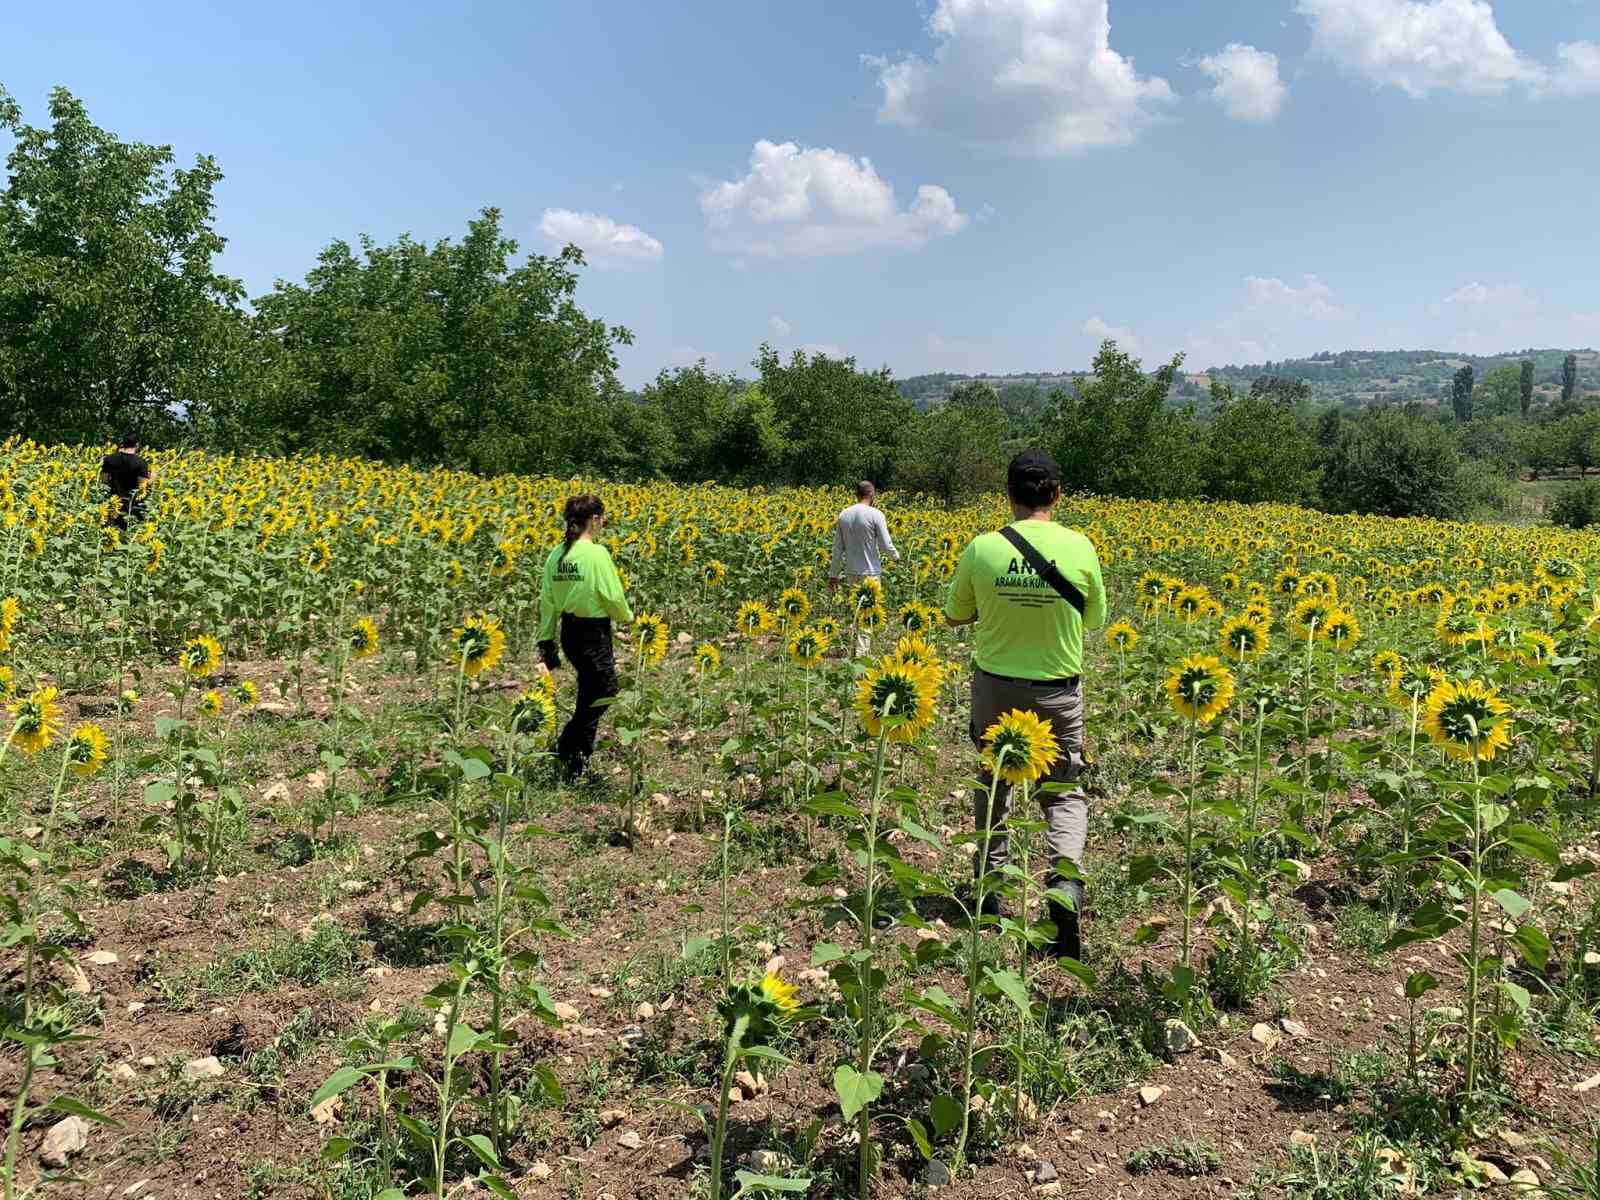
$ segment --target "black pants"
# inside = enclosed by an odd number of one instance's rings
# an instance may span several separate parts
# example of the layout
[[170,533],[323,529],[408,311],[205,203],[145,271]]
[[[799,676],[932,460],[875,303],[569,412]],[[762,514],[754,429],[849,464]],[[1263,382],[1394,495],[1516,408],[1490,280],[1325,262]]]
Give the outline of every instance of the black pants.
[[560,644],[562,652],[576,670],[578,690],[575,712],[558,738],[557,758],[570,773],[581,772],[593,752],[605,701],[617,695],[619,690],[613,652],[612,625],[608,618],[586,618],[565,614],[561,617]]

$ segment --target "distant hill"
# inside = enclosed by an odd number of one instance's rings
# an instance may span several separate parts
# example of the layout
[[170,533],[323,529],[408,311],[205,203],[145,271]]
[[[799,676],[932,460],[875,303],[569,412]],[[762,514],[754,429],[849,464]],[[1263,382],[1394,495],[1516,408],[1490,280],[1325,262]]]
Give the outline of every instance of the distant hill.
[[[1356,407],[1376,402],[1437,401],[1447,393],[1452,375],[1463,365],[1472,365],[1479,380],[1497,368],[1529,358],[1534,361],[1536,394],[1548,397],[1560,394],[1562,361],[1569,352],[1578,355],[1579,392],[1600,392],[1600,352],[1590,349],[1532,349],[1488,356],[1438,350],[1321,352],[1308,358],[1250,364],[1217,366],[1180,375],[1173,389],[1174,401],[1201,400],[1216,378],[1239,390],[1248,390],[1252,380],[1267,374],[1305,380],[1311,387],[1314,401]],[[960,383],[970,380],[987,381],[1001,393],[1037,392],[1041,397],[1057,386],[1068,387],[1083,371],[964,375],[940,373],[915,376],[899,381],[900,392],[923,408],[938,407]]]

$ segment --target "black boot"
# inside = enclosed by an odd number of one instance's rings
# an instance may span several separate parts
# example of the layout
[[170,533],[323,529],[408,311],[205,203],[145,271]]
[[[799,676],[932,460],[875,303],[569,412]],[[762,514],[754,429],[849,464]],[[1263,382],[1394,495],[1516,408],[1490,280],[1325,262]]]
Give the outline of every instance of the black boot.
[[1055,958],[1068,958],[1082,962],[1082,952],[1079,911],[1083,902],[1083,886],[1080,880],[1058,882],[1055,889],[1071,895],[1076,902],[1072,908],[1055,900],[1048,901],[1048,918],[1056,929],[1051,952]]

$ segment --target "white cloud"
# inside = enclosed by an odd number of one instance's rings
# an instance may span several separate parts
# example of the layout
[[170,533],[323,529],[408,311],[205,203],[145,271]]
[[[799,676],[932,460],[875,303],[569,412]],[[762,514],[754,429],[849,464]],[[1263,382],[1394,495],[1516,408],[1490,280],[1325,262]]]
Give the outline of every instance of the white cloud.
[[1431,308],[1436,313],[1449,309],[1469,309],[1525,310],[1533,305],[1533,299],[1527,289],[1516,283],[1489,285],[1474,281],[1457,288]]
[[1212,96],[1233,119],[1259,122],[1271,120],[1279,114],[1288,90],[1279,75],[1279,61],[1276,55],[1242,43],[1230,43],[1221,52],[1201,58],[1199,68],[1214,81]]
[[1092,316],[1083,323],[1082,332],[1095,339],[1097,343],[1108,339],[1116,341],[1121,349],[1129,353],[1137,354],[1140,347],[1140,340],[1131,329],[1110,324],[1098,316]]
[[927,27],[938,43],[931,60],[912,54],[896,60],[866,58],[877,69],[882,96],[879,119],[910,128],[925,129],[966,142],[1026,155],[1053,156],[1130,143],[1175,95],[1164,78],[1138,75],[1131,60],[1111,49],[1108,0],[939,0]]
[[1248,276],[1245,281],[1251,304],[1255,308],[1318,318],[1335,318],[1347,315],[1345,311],[1334,303],[1332,290],[1315,275],[1307,274],[1301,287],[1297,288],[1276,277]]
[[750,157],[750,171],[740,179],[718,183],[701,191],[700,200],[712,246],[721,251],[758,257],[835,255],[880,248],[919,248],[935,237],[956,234],[970,222],[944,188],[926,184],[920,186],[909,208],[900,209],[892,186],[878,175],[870,161],[827,148],[805,149],[792,142],[777,144],[764,139],[756,142]]
[[559,249],[568,244],[578,245],[589,261],[601,268],[658,264],[664,256],[664,247],[659,240],[633,225],[620,224],[611,218],[600,214],[559,209],[546,209],[538,226],[538,232],[552,248]]
[[789,322],[782,317],[774,315],[770,319],[769,323],[772,333],[779,338],[785,338],[789,336],[792,327]]
[[1397,87],[1414,98],[1438,89],[1476,95],[1502,94],[1512,87],[1525,88],[1533,96],[1579,96],[1600,92],[1600,44],[1584,41],[1560,44],[1554,66],[1544,65],[1514,48],[1500,29],[1489,0],[1298,0],[1297,8],[1312,24],[1313,50],[1380,85]]
[[842,359],[847,357],[845,353],[838,345],[831,343],[806,343],[798,348],[803,352],[811,356],[822,355],[834,359]]
[[692,366],[699,362],[704,362],[709,366],[713,365],[718,357],[716,353],[685,344],[672,347],[669,353],[669,360],[672,366]]

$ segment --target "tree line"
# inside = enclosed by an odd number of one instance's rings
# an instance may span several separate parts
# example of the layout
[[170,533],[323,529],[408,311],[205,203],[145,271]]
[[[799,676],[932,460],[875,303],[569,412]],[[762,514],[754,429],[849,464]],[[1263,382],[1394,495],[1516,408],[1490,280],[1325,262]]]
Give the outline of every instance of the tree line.
[[51,93],[48,126],[27,125],[16,102],[0,87],[0,127],[14,139],[0,202],[0,418],[7,431],[50,441],[104,442],[130,428],[152,443],[271,453],[322,452],[491,473],[589,471],[627,477],[762,484],[840,484],[863,478],[953,502],[998,486],[1005,457],[1025,443],[1051,448],[1073,487],[1111,495],[1311,503],[1338,510],[1457,516],[1503,499],[1517,470],[1600,465],[1600,408],[1575,396],[1576,362],[1568,360],[1563,400],[1532,406],[1528,364],[1474,381],[1469,367],[1450,384],[1454,416],[1413,406],[1352,415],[1314,408],[1306,382],[1263,375],[1246,390],[1215,381],[1202,409],[1172,404],[1181,356],[1152,372],[1108,341],[1088,373],[1066,388],[967,381],[925,412],[902,393],[888,369],[862,370],[853,359],[759,347],[749,377],[709,370],[704,362],[664,372],[635,394],[617,381],[617,352],[632,334],[582,311],[576,300],[581,251],[524,255],[489,207],[457,239],[331,242],[304,277],[252,298],[217,266],[224,247],[213,197],[222,172],[208,155],[181,168],[169,147],[126,142],[93,124],[83,104],[62,88]]

